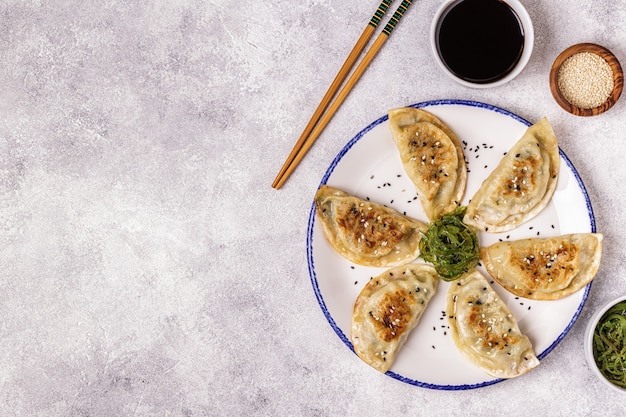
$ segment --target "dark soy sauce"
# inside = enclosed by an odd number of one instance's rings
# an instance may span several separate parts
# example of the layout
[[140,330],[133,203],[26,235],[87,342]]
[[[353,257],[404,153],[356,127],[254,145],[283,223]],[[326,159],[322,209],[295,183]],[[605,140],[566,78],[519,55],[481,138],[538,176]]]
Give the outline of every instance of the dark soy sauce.
[[482,84],[496,81],[507,75],[517,64],[522,54],[524,43],[524,35],[523,28],[516,13],[505,2],[497,0],[462,0],[452,7],[445,13],[439,26],[437,37],[439,53],[444,63],[450,71],[460,78],[470,82]]

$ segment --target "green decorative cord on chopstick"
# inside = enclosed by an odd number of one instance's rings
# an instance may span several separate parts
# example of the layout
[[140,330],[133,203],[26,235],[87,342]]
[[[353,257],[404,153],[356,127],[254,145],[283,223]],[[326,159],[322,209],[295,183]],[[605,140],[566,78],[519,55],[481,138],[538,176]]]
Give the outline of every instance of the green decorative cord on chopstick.
[[411,4],[413,0],[403,0],[402,2],[388,22],[382,32],[389,36],[400,20]]
[[378,26],[381,20],[386,13],[389,7],[393,0],[383,0],[369,22],[369,24],[375,28]]

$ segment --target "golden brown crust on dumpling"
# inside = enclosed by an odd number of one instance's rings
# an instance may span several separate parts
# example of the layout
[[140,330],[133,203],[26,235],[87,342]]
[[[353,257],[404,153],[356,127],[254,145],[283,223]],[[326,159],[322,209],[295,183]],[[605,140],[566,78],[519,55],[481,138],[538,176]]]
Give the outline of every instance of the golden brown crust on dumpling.
[[603,235],[594,233],[579,233],[547,238],[533,238],[507,242],[499,242],[481,249],[481,257],[490,276],[511,293],[522,297],[541,300],[552,300],[565,297],[581,289],[593,279],[597,272],[600,264]]
[[468,205],[464,222],[477,229],[489,232],[504,232],[512,229],[536,216],[550,201],[556,189],[560,163],[560,158],[556,137],[548,121],[544,119],[528,128],[524,134],[502,159],[496,168],[483,183]]
[[448,290],[446,311],[453,340],[461,352],[473,363],[481,368],[491,376],[499,378],[512,378],[520,375],[539,365],[539,361],[535,354],[531,343],[527,336],[521,333],[516,320],[504,302],[493,289],[486,278],[478,270],[474,270],[451,284]]
[[425,264],[410,264],[391,269],[371,279],[362,290],[355,303],[353,313],[350,337],[356,354],[364,361],[381,372],[386,372],[392,364],[411,331],[415,328],[429,301],[435,293],[439,280],[437,273],[431,265]]
[[435,220],[443,214],[453,211],[460,202],[465,192],[467,174],[462,146],[458,138],[450,128],[432,114],[423,110],[414,108],[400,108],[389,111],[389,123],[393,138],[398,148],[405,171],[416,187],[420,201],[425,212],[430,220]]
[[324,185],[316,192],[315,200],[316,212],[328,241],[335,250],[347,259],[361,265],[382,267],[400,265],[414,260],[419,254],[420,231],[425,231],[427,226],[423,223],[405,216],[394,210],[383,205],[360,199],[335,188]]

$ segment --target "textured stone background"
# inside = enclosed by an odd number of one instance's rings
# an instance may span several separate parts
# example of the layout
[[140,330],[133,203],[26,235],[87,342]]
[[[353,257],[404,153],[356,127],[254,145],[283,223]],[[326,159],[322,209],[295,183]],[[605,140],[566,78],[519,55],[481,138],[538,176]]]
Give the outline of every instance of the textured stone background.
[[[0,8],[0,416],[236,416],[497,415],[618,415],[623,413],[623,399],[608,392],[591,373],[583,358],[582,335],[589,317],[602,302],[625,292],[626,195],[623,191],[626,98],[599,118],[578,118],[565,113],[552,101],[548,85],[549,66],[559,52],[572,44],[588,40],[609,47],[626,64],[626,1],[523,0],[535,23],[536,45],[528,67],[512,83],[491,90],[471,90],[454,84],[436,68],[428,44],[430,21],[441,0],[417,0],[299,169],[279,192],[269,186],[317,103],[379,2],[375,0],[308,0],[296,2],[160,0],[152,1],[4,0]],[[327,166],[348,139],[392,107],[441,98],[475,99],[503,107],[533,121],[547,115],[559,135],[560,144],[582,175],[595,210],[598,230],[605,234],[604,260],[583,313],[567,337],[543,362],[542,366],[524,377],[470,392],[440,392],[406,385],[365,367],[334,334],[319,308],[308,277],[305,248],[306,227],[312,196]]]

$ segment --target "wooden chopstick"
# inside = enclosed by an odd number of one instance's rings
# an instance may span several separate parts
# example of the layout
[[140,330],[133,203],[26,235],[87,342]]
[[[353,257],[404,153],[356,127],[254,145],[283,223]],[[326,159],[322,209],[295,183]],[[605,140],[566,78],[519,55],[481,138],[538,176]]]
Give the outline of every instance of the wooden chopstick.
[[363,50],[375,31],[381,19],[385,14],[393,0],[383,0],[380,4],[356,43],[318,106],[280,170],[272,184],[273,187],[278,189],[277,185],[286,171],[292,163],[298,152],[317,123],[330,102],[354,65]]
[[326,126],[337,110],[378,52],[412,2],[412,0],[404,0],[385,27],[382,34],[377,38],[372,47],[367,53],[336,99],[315,129],[313,129],[332,98],[369,40],[393,0],[383,0],[379,6],[346,60],[318,107],[313,116],[305,128],[272,184],[273,188],[280,189]]

